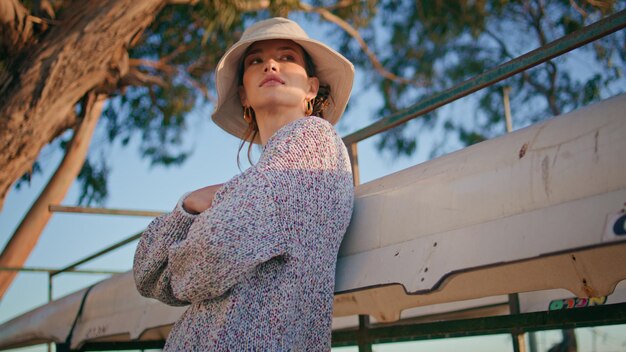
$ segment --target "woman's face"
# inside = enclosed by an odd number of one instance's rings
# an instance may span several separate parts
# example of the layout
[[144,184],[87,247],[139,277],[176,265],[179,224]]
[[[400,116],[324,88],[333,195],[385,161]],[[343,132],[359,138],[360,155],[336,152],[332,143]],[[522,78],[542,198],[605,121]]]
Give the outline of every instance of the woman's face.
[[243,85],[239,90],[242,106],[251,106],[256,112],[260,109],[293,108],[301,107],[304,113],[305,101],[316,97],[319,86],[319,82],[316,77],[308,77],[305,68],[305,61],[303,49],[293,41],[276,39],[256,42],[250,46],[243,60]]

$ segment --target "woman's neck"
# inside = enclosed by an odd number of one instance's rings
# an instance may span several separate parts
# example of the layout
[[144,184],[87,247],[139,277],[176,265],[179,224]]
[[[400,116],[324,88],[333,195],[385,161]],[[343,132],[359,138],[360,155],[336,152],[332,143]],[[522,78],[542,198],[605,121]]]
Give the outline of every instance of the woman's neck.
[[262,145],[265,145],[269,139],[274,133],[287,124],[304,117],[304,112],[298,108],[296,109],[266,109],[257,111],[255,110],[256,121],[259,128],[259,134]]

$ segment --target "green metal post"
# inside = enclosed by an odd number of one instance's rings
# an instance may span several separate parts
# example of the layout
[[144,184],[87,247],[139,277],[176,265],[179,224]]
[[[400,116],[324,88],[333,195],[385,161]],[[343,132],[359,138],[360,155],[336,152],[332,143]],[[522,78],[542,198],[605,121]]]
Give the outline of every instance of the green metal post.
[[[524,336],[524,331],[518,328],[512,328],[511,332],[513,347],[514,352],[526,352]],[[507,295],[509,298],[509,304],[510,314],[515,315],[520,315],[519,301],[519,297],[517,293]]]
[[372,352],[372,345],[369,339],[368,333],[369,323],[369,315],[359,315],[359,319],[358,348],[359,352]]

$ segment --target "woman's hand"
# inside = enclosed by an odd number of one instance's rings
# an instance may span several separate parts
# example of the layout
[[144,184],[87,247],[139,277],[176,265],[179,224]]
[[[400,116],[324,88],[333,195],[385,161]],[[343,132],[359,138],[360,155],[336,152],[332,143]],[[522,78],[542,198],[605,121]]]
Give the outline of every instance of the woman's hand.
[[202,212],[207,209],[211,206],[216,192],[221,188],[223,184],[217,184],[198,189],[194,191],[187,196],[183,201],[183,209],[188,212],[192,214],[197,214]]

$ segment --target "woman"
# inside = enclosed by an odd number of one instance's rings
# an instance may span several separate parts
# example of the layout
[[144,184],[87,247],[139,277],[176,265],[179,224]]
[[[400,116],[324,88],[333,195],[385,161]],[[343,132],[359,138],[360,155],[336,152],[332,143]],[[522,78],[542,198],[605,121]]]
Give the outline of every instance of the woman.
[[191,305],[174,326],[166,342],[165,350],[232,351],[328,351],[330,344],[335,266],[338,249],[351,217],[353,200],[352,176],[346,149],[332,126],[342,114],[348,101],[354,74],[353,66],[345,58],[322,43],[310,39],[296,23],[283,18],[273,18],[251,26],[221,60],[216,71],[218,103],[213,119],[223,129],[245,140],[264,145],[259,162],[223,185],[211,186],[184,195],[171,213],[154,219],[143,234],[135,254],[134,271],[137,287],[142,295],[155,298],[172,305]]

